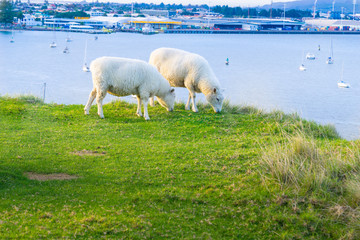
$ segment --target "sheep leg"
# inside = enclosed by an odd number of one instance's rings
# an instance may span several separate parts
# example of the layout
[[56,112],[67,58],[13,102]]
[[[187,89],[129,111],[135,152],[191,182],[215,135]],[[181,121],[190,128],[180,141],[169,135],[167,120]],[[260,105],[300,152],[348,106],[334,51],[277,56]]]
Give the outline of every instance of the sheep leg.
[[150,106],[154,107],[155,106],[155,102],[154,98],[156,97],[152,96],[154,97],[150,97]]
[[191,96],[189,92],[189,95],[188,100],[185,107],[185,110],[190,110],[190,104]]
[[196,95],[195,91],[191,90],[189,90],[189,94],[190,92],[189,96],[191,97],[192,103],[192,111],[194,112],[198,112],[198,109],[197,108],[195,98],[196,100]]
[[87,103],[84,109],[86,115],[90,114],[89,113],[90,108],[93,102],[96,97],[96,89],[94,88],[91,92],[89,96],[88,102]]
[[137,107],[137,111],[136,113],[139,117],[143,117],[142,116],[141,108],[142,102],[139,96],[137,96],[138,103]]
[[97,96],[96,97],[98,109],[98,115],[101,117],[99,118],[104,118],[103,110],[102,105],[103,99],[104,99],[106,95],[106,91],[101,91],[101,90],[97,92]]
[[145,120],[150,120],[148,113],[148,107],[147,109],[148,105],[148,98],[144,98],[146,99],[142,99],[143,104],[144,108],[144,116]]

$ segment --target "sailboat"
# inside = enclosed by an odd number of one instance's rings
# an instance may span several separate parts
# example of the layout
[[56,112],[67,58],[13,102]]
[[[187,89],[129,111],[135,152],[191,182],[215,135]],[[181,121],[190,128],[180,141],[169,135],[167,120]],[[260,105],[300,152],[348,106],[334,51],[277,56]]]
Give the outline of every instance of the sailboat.
[[331,38],[331,43],[330,52],[329,56],[326,62],[328,64],[333,64],[334,63],[333,56],[333,47],[332,40]]
[[71,42],[72,40],[68,32],[66,39],[66,42]]
[[63,53],[69,53],[69,47],[68,49],[67,45],[63,51]]
[[88,68],[86,61],[87,49],[87,40],[86,38],[85,50],[84,59],[84,63],[82,69],[84,72],[90,72],[89,66]]
[[339,88],[350,88],[350,84],[344,81],[343,78],[344,65],[343,63],[342,68],[341,80],[337,83]]
[[303,51],[302,58],[302,63],[299,68],[300,71],[306,71],[306,67],[304,65],[304,53]]
[[56,46],[56,38],[55,27],[55,23],[54,21],[53,25],[54,39],[50,45],[50,48],[56,48],[57,44]]
[[226,65],[229,65],[229,58],[227,58],[225,62]]
[[315,55],[312,53],[307,53],[306,58],[306,59],[311,60],[315,60]]
[[12,33],[10,41],[10,43],[14,43],[13,29],[12,27]]

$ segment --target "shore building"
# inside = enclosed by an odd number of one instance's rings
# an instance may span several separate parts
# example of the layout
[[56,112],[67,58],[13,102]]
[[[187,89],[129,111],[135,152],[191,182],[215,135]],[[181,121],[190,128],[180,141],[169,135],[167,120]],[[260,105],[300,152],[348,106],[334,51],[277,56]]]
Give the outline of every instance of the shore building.
[[253,31],[260,30],[300,30],[304,23],[302,22],[298,22],[285,19],[286,20],[280,19],[259,19],[243,18],[241,19],[235,19],[231,22],[219,23],[215,23],[214,26],[215,29],[224,30],[249,30]]
[[168,18],[169,16],[169,11],[167,10],[158,10],[148,9],[145,9],[141,10],[141,13],[146,15],[159,17],[163,17]]
[[321,30],[334,30],[353,31],[360,31],[360,21],[353,20],[325,19],[305,19],[305,22],[307,26]]
[[29,26],[41,26],[42,24],[42,22],[40,21],[36,21],[34,16],[30,14],[24,14],[24,15],[23,19],[18,19],[18,23],[22,25]]

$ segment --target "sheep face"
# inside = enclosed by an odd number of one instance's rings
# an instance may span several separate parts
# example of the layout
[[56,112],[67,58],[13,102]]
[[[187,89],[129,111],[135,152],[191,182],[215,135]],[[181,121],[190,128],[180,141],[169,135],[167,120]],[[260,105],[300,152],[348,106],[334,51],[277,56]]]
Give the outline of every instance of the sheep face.
[[158,101],[160,104],[162,106],[168,110],[169,111],[173,111],[174,107],[175,99],[175,94],[174,89],[171,89],[165,96],[159,97],[158,95]]
[[224,98],[223,94],[221,93],[219,89],[214,88],[212,92],[206,96],[207,101],[210,103],[216,113],[217,113],[221,112],[222,106],[222,105]]

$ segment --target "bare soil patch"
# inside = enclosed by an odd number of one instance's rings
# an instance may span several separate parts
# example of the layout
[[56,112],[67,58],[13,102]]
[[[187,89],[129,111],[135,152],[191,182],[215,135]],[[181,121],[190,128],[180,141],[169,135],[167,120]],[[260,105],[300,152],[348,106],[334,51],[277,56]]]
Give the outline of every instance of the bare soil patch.
[[31,180],[43,181],[54,180],[68,180],[80,178],[78,176],[66,174],[67,173],[59,173],[47,174],[43,174],[31,172],[26,172],[25,175],[27,177]]
[[81,156],[102,156],[106,154],[106,152],[102,152],[96,151],[88,150],[82,149],[84,150],[72,152],[70,153],[76,155]]

